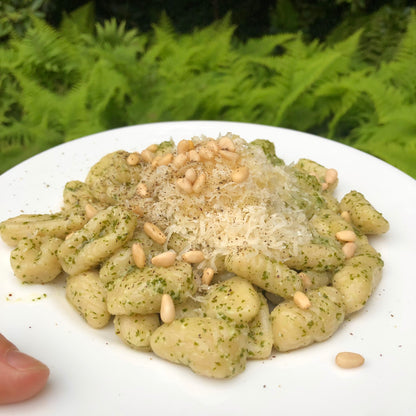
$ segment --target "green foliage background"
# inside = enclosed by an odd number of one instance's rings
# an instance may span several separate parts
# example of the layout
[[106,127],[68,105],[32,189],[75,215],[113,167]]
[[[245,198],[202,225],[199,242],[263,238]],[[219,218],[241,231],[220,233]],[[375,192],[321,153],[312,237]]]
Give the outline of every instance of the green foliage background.
[[122,126],[169,120],[230,120],[280,126],[321,135],[350,145],[379,157],[416,178],[416,17],[416,11],[410,7],[399,9],[384,7],[367,17],[366,24],[345,20],[322,40],[312,40],[300,32],[275,33],[243,39],[237,35],[230,14],[210,24],[187,33],[180,33],[165,14],[147,31],[141,32],[113,18],[96,23],[92,5],[88,4],[64,16],[57,28],[31,13],[25,30],[19,33],[10,29],[0,46],[0,168],[3,172],[20,161],[52,146],[89,134]]

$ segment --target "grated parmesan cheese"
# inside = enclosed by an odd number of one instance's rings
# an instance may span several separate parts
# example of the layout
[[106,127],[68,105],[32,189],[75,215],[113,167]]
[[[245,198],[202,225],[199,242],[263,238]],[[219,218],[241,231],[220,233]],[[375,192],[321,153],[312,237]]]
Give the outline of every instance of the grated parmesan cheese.
[[[172,164],[154,167],[148,163],[143,165],[140,181],[147,187],[148,196],[144,198],[136,195],[129,200],[127,205],[139,206],[146,220],[158,225],[167,236],[166,249],[180,242],[179,255],[191,249],[204,251],[205,259],[197,268],[211,267],[217,272],[221,267],[221,259],[234,250],[244,247],[249,247],[275,259],[283,261],[297,252],[297,246],[310,242],[312,238],[307,217],[294,196],[302,193],[286,166],[276,166],[272,164],[259,146],[251,146],[243,139],[229,133],[228,137],[233,140],[239,158],[235,161],[228,160],[217,153],[214,159],[197,162],[189,162],[183,167],[177,170]],[[207,179],[200,193],[185,193],[176,184],[177,179],[184,177],[185,171],[192,167],[198,175],[204,172]],[[236,183],[231,180],[231,172],[239,166],[246,166],[249,170],[249,177],[241,183]],[[206,144],[210,139],[202,136],[192,138],[196,149]]]

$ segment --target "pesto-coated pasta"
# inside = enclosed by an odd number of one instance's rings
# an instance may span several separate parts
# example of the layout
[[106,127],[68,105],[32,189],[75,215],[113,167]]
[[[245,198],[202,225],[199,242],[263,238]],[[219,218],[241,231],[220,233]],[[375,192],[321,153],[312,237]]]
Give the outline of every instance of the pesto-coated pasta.
[[134,215],[125,209],[118,207],[110,207],[96,214],[82,229],[75,232],[66,239],[60,247],[58,251],[58,256],[61,262],[64,271],[70,274],[76,274],[90,269],[96,266],[111,255],[127,241],[131,239],[136,226],[136,219]]
[[315,342],[320,342],[329,338],[338,328],[342,324],[345,315],[344,306],[341,295],[335,288],[329,287],[323,287],[308,292],[308,297],[311,303],[311,307],[307,309],[302,309],[296,305],[293,300],[287,300],[278,305],[271,313],[271,317],[274,345],[278,351],[284,352],[307,346]]
[[340,267],[343,263],[345,259],[345,256],[342,251],[340,246],[330,239],[320,238],[318,242],[311,242],[311,243],[299,246],[298,252],[287,259],[284,263],[289,267],[298,270],[307,270],[311,269],[318,272],[333,271]]
[[210,287],[209,291],[202,303],[203,310],[206,316],[233,321],[238,323],[249,322],[257,315],[260,309],[261,303],[260,297],[251,283],[246,280],[239,277],[233,277],[225,281],[217,284]]
[[19,241],[23,238],[42,237],[50,237],[65,238],[68,234],[81,228],[87,221],[85,214],[73,213],[62,213],[52,214],[23,214],[6,220],[0,223],[0,233],[1,237],[5,243],[11,246],[16,246]]
[[203,318],[194,317],[174,321],[170,324],[163,324],[151,335],[151,347],[153,352],[160,357],[172,362],[190,367],[195,373],[205,376],[222,379],[234,376],[242,372],[245,368],[247,356],[246,344],[248,328],[226,323],[222,320],[207,317]]
[[16,248],[11,252],[10,261],[14,273],[22,282],[29,283],[46,283],[51,281],[57,277],[61,272],[62,268],[57,256],[57,251],[63,240],[54,237],[48,238],[32,237],[34,238],[24,238],[20,240]]
[[0,223],[0,236],[12,248],[10,262],[15,275],[24,283],[46,283],[60,274],[66,275],[66,298],[92,328],[102,328],[111,322],[120,341],[136,351],[149,351],[170,362],[187,366],[197,374],[218,379],[234,377],[244,371],[247,360],[266,360],[273,353],[289,351],[327,340],[342,324],[345,318],[364,307],[380,280],[383,264],[380,254],[370,244],[367,235],[385,233],[389,227],[387,220],[357,191],[351,191],[339,201],[335,190],[340,179],[336,170],[305,158],[288,165],[276,155],[273,142],[262,139],[249,142],[231,133],[215,138],[203,136],[180,140],[177,144],[169,140],[130,152],[118,150],[104,156],[91,167],[84,181],[70,179],[64,187],[62,209],[54,214],[23,214]]
[[340,209],[348,212],[354,225],[364,234],[382,234],[388,231],[389,228],[389,224],[379,211],[378,212],[364,196],[364,195],[356,191],[351,191],[342,198],[340,202]]
[[131,166],[125,163],[129,153],[124,151],[116,151],[105,156],[91,168],[85,181],[92,193],[95,199],[109,205],[119,204],[124,199],[131,198],[135,192],[135,184],[137,184],[141,175],[141,165]]
[[269,258],[260,253],[256,253],[252,250],[248,249],[243,249],[226,257],[225,262],[225,269],[241,277],[246,279],[255,285],[267,291],[281,296],[286,299],[294,294],[298,290],[302,290],[302,283],[297,273],[281,262]]
[[103,209],[107,207],[95,199],[89,187],[86,183],[79,181],[71,181],[66,183],[63,193],[63,210],[84,213],[86,204],[90,204],[99,209]]
[[310,223],[314,230],[321,236],[329,238],[335,238],[335,234],[339,231],[346,230],[354,231],[352,224],[348,222],[338,213],[328,209],[321,209],[312,216]]
[[124,277],[115,280],[113,286],[110,287],[108,295],[108,309],[112,314],[117,315],[138,313],[141,314],[158,313],[160,310],[162,295],[166,293],[170,295],[176,303],[181,303],[196,292],[197,288],[192,273],[192,269],[189,264],[182,262],[178,262],[169,268],[159,267],[148,267],[133,270]]
[[136,229],[132,239],[103,262],[99,271],[100,279],[106,284],[124,276],[136,268],[132,253],[132,245],[135,243],[140,243],[147,257],[149,258],[158,253],[160,249],[154,241],[152,240],[141,230]]
[[115,333],[131,348],[143,351],[150,351],[150,339],[152,334],[160,325],[159,314],[154,313],[145,315],[136,314],[130,315],[118,315],[114,317],[114,323]]
[[249,327],[247,347],[248,359],[267,359],[271,354],[273,346],[273,335],[270,317],[269,306],[266,298],[261,293],[257,293],[261,302],[259,311],[252,321],[248,323]]
[[[316,177],[320,184],[326,183],[326,178],[328,170],[327,168],[312,160],[304,158],[302,158],[296,163],[295,167],[302,170],[306,171],[310,175]],[[334,180],[328,183],[328,190],[333,191],[336,187],[338,183],[338,178],[335,176]]]
[[381,274],[383,263],[379,257],[374,255],[365,254],[361,255],[357,255],[346,261],[344,266],[333,276],[333,285],[340,293],[347,312],[345,313],[350,314],[363,308],[381,279]]
[[107,290],[99,278],[97,271],[89,271],[67,277],[66,290],[66,296],[69,301],[84,318],[89,325],[94,328],[101,328],[107,325],[111,317],[107,309],[106,302]]

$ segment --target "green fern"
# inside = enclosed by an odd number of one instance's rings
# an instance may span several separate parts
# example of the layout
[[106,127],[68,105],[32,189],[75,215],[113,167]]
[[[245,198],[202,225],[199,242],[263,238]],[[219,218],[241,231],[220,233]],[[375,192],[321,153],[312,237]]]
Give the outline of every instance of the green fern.
[[[57,144],[89,134],[121,126],[158,121],[204,119],[231,120],[281,126],[314,133],[346,143],[377,156],[416,177],[415,129],[416,79],[413,74],[416,63],[416,12],[411,12],[406,20],[406,30],[386,57],[376,63],[363,56],[363,29],[330,45],[304,41],[301,34],[280,34],[251,39],[244,43],[236,40],[229,16],[214,24],[186,34],[177,34],[167,16],[163,16],[150,33],[142,34],[135,30],[127,30],[125,24],[110,20],[95,26],[89,5],[64,18],[58,30],[37,19],[22,39],[14,38],[0,46],[0,162],[3,171],[30,156]],[[365,42],[374,42],[371,36]]]

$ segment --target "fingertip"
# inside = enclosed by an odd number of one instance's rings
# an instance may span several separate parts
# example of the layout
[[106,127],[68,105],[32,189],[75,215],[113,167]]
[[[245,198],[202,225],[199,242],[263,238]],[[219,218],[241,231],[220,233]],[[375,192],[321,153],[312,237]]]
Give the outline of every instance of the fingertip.
[[31,398],[38,394],[45,386],[48,380],[50,373],[49,368],[39,361],[15,349],[11,349],[6,353],[4,361],[0,364],[0,404],[9,404],[23,401]]
[[32,370],[34,371],[42,369],[47,368],[43,363],[36,359],[24,353],[23,353],[16,349],[9,349],[6,354],[5,358],[9,366],[10,366],[19,371],[28,371]]

